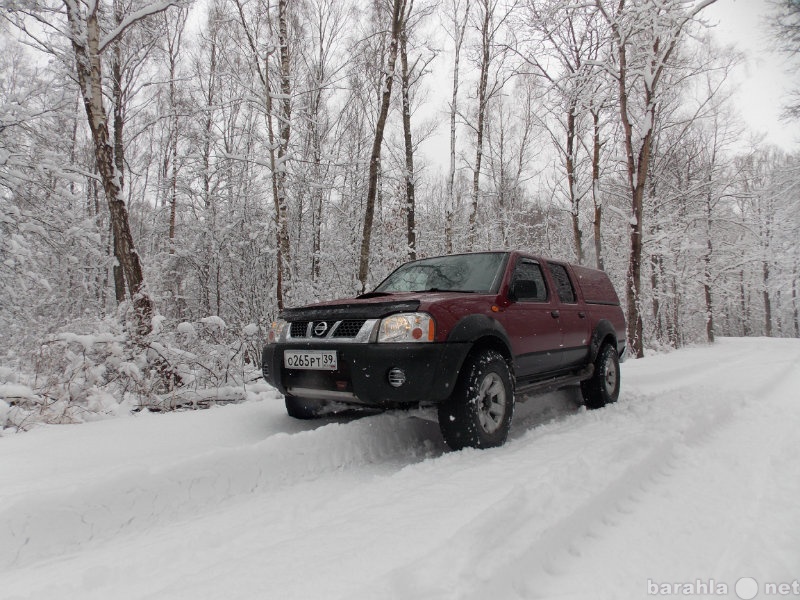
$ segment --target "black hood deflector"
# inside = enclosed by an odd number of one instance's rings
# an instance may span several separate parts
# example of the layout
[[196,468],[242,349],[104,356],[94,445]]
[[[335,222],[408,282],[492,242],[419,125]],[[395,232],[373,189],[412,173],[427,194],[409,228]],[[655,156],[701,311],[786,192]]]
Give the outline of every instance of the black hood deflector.
[[401,312],[415,312],[419,307],[421,301],[415,300],[407,301],[381,302],[357,302],[319,306],[314,306],[286,309],[280,314],[280,318],[287,321],[301,321],[357,319],[375,319]]

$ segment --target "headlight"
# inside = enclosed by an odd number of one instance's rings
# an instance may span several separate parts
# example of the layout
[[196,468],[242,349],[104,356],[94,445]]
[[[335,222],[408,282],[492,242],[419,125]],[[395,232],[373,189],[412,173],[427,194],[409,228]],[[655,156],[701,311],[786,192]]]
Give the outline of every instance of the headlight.
[[381,322],[378,334],[378,342],[432,342],[435,337],[435,322],[429,314],[423,313],[401,313],[384,318]]
[[269,330],[267,334],[267,343],[275,343],[280,339],[283,332],[288,323],[284,320],[278,319],[272,323]]

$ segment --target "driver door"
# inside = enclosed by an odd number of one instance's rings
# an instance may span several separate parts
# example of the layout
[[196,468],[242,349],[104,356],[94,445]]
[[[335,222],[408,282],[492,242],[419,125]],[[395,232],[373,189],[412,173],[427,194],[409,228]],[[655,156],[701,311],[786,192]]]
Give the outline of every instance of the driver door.
[[510,339],[515,359],[515,366],[517,378],[532,378],[548,372],[558,370],[561,360],[561,332],[559,327],[556,308],[553,304],[554,296],[549,290],[540,263],[532,259],[520,258],[515,266],[509,289],[509,304],[503,315],[503,324]]

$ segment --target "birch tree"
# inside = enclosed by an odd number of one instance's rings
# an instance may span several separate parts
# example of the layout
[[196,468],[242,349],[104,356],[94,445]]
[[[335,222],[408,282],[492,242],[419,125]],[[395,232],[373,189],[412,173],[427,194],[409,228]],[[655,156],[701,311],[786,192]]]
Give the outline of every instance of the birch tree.
[[334,161],[328,152],[335,123],[333,109],[329,106],[338,80],[342,79],[347,60],[342,51],[344,33],[349,21],[348,11],[339,3],[330,3],[323,0],[308,0],[300,17],[307,32],[309,42],[298,49],[306,88],[300,95],[301,103],[299,108],[301,133],[303,139],[306,173],[304,178],[310,198],[311,228],[311,279],[315,284],[320,280],[323,245],[323,224],[325,204],[333,189]]
[[450,131],[449,144],[449,167],[447,177],[447,197],[445,209],[445,250],[448,254],[453,252],[453,224],[454,214],[460,202],[455,185],[456,171],[456,124],[459,111],[458,106],[461,52],[466,32],[470,10],[470,0],[465,0],[462,8],[462,0],[450,0],[448,7],[448,23],[447,32],[454,44],[453,59],[452,90],[449,105]]
[[[135,247],[123,194],[124,181],[115,161],[115,141],[111,137],[109,129],[109,117],[104,94],[104,72],[103,57],[130,29],[145,19],[177,5],[179,0],[166,0],[146,4],[125,14],[118,13],[116,22],[110,24],[103,21],[103,13],[114,13],[99,0],[64,0],[60,3],[44,2],[34,5],[30,9],[14,8],[17,18],[14,23],[28,35],[39,48],[57,57],[72,69],[82,95],[84,108],[92,139],[96,164],[108,206],[114,238],[116,256],[121,265],[135,312],[137,334],[144,335],[151,331],[155,307],[145,282],[141,260]],[[69,43],[72,52],[65,53],[45,35],[41,34],[42,28]],[[39,27],[28,27],[26,19],[34,19]]]
[[[596,7],[582,5],[567,5],[553,1],[547,2],[531,1],[526,4],[524,24],[538,36],[531,50],[523,55],[525,62],[550,87],[551,99],[543,112],[552,116],[552,122],[542,119],[547,127],[565,173],[564,185],[560,186],[567,199],[572,228],[575,259],[580,263],[585,263],[584,235],[580,223],[583,200],[591,195],[594,206],[594,239],[598,263],[602,264],[600,229],[602,206],[598,191],[600,164],[600,112],[604,104],[603,100],[606,76],[600,66],[605,44],[605,34]],[[585,139],[590,132],[592,139],[589,152],[581,155]]]
[[499,37],[516,3],[504,7],[505,13],[499,9],[499,0],[476,0],[473,16],[473,27],[477,30],[480,40],[476,48],[478,55],[476,62],[478,73],[475,97],[476,105],[476,115],[474,128],[475,140],[475,154],[471,194],[471,205],[468,224],[467,247],[472,250],[477,240],[477,223],[480,195],[480,179],[483,160],[485,128],[489,102],[499,93],[510,76],[504,69],[504,63],[507,53],[507,47],[500,43]]
[[[289,0],[278,0],[276,17],[270,15],[272,5],[270,1],[257,3],[253,10],[242,0],[234,0],[237,9],[242,30],[251,53],[251,58],[261,89],[257,96],[262,98],[267,132],[267,151],[275,216],[276,254],[276,301],[279,309],[283,309],[286,291],[290,284],[292,267],[289,225],[289,211],[287,193],[287,166],[291,128],[291,89],[289,45],[288,36]],[[277,83],[273,82],[274,71],[278,72]],[[261,29],[266,26],[266,33]]]

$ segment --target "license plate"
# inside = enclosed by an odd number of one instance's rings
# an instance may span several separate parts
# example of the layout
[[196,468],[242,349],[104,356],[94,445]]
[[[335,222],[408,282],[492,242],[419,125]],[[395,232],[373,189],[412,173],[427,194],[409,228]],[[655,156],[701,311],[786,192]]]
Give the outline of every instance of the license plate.
[[337,369],[337,351],[317,350],[295,351],[287,350],[284,353],[284,367],[291,369],[318,370],[329,370],[333,371]]

